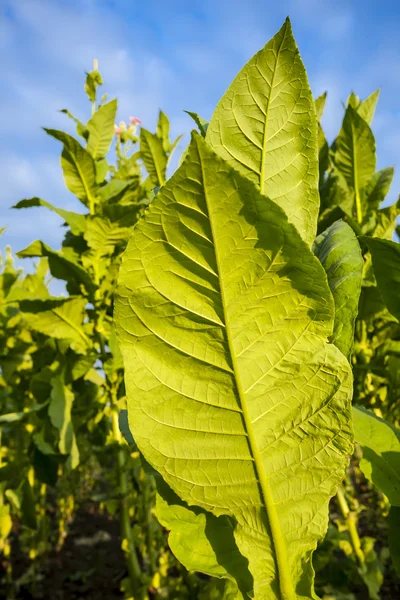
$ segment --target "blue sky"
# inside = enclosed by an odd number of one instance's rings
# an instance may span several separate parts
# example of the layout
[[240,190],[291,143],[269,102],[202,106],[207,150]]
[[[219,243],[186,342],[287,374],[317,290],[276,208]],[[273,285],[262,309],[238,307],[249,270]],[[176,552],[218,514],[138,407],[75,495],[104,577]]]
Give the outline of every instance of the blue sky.
[[138,2],[134,0],[0,0],[0,50],[2,73],[0,81],[2,104],[0,116],[0,225],[9,225],[0,245],[10,243],[16,252],[39,237],[55,248],[59,248],[63,233],[58,217],[42,208],[19,211],[8,209],[19,200],[36,195],[70,210],[83,210],[79,204],[65,188],[59,164],[60,146],[41,130],[42,126],[62,128],[74,133],[71,124],[58,110],[67,107],[83,121],[90,117],[90,105],[83,91],[84,70],[91,70],[93,58],[97,57],[109,97],[119,97],[119,119],[126,119],[131,115],[139,117],[146,128],[154,129],[158,110],[162,108],[170,117],[173,134],[188,133],[193,125],[183,109],[195,111],[209,119],[216,103],[238,71],[252,55],[264,45],[280,27],[287,15],[291,16],[295,36],[308,72],[314,95],[329,91],[324,126],[330,139],[337,133],[343,112],[342,104],[352,89],[363,98],[380,86],[381,95],[373,127],[377,140],[379,168],[394,163],[398,170],[390,196],[393,202],[400,190],[400,5],[398,0],[345,1],[341,0],[247,0],[157,1]]

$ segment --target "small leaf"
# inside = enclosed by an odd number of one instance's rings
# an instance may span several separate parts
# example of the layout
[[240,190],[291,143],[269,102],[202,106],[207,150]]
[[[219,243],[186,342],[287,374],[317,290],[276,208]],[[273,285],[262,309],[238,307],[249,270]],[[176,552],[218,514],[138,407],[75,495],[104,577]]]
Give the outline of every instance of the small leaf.
[[101,74],[96,67],[94,70],[86,74],[85,91],[88,96],[90,101],[94,103],[96,99],[96,94],[98,86],[103,84],[103,80]]
[[10,507],[7,505],[0,505],[0,541],[5,540],[11,532],[12,528],[12,520],[10,514]]
[[49,401],[42,402],[43,403],[29,407],[29,409],[23,411],[4,414],[0,415],[0,424],[5,423],[9,423],[18,422],[29,416],[33,413],[41,410],[48,405]]
[[141,127],[140,134],[140,155],[143,161],[145,167],[153,184],[160,187],[165,183],[167,162],[167,155],[164,150],[162,140],[156,135]]
[[294,224],[305,241],[311,246],[316,234],[319,204],[318,179],[317,123],[314,103],[305,70],[292,31],[289,18],[281,29],[264,48],[255,55],[240,72],[218,104],[208,127],[206,138],[213,150],[254,183],[260,191],[284,209],[290,222]]
[[315,103],[316,113],[318,121],[321,121],[325,107],[326,103],[327,96],[327,92],[325,92],[317,98],[315,99]]
[[117,100],[115,99],[100,107],[97,111],[96,111],[88,122],[86,127],[89,133],[87,148],[86,148],[93,158],[97,160],[105,157],[109,150],[114,134],[114,125],[116,118],[117,104]]
[[207,130],[209,123],[209,122],[200,117],[196,112],[187,111],[183,111],[185,112],[193,119],[198,127],[199,131],[203,138],[207,137],[206,136]]
[[390,206],[380,209],[377,214],[377,225],[373,233],[374,237],[392,240],[393,236],[396,226],[396,220],[400,213],[400,197],[396,203]]
[[21,487],[21,493],[22,497],[21,506],[21,521],[24,526],[29,528],[33,530],[37,530],[37,521],[35,507],[36,506],[34,492],[29,482],[27,477],[24,477]]
[[346,110],[341,130],[335,142],[335,151],[333,157],[334,163],[336,168],[343,176],[349,189],[353,192],[358,223],[362,223],[363,215],[361,200],[361,193],[363,188],[367,185],[374,174],[376,165],[375,144],[375,140],[372,132],[369,126],[350,104]]
[[164,152],[168,153],[170,150],[169,132],[170,128],[169,120],[167,116],[161,109],[159,115],[157,126],[157,136],[162,140]]
[[44,300],[25,300],[20,303],[21,309],[25,312],[24,317],[29,327],[45,335],[58,339],[65,339],[70,341],[73,348],[78,352],[85,352],[90,345],[90,341],[84,332],[83,325],[85,314],[86,299],[81,297],[70,297],[68,298],[51,298]]
[[329,285],[335,302],[335,310],[334,331],[331,340],[349,360],[354,340],[354,329],[361,289],[363,266],[364,265],[360,247],[356,237],[350,226],[342,221],[337,221],[315,239],[314,251],[327,273]]
[[377,103],[380,93],[380,89],[378,89],[374,92],[367,98],[363,101],[361,101],[357,109],[358,114],[370,125],[371,125],[375,112]]
[[95,203],[96,189],[96,172],[94,160],[87,150],[81,146],[76,139],[61,131],[45,128],[46,133],[58,140],[64,145],[61,160],[61,165],[63,169],[65,183],[68,189],[81,200],[82,203],[90,207],[92,212]]
[[116,198],[130,185],[130,182],[121,179],[117,179],[113,178],[103,186],[99,187],[98,192],[98,198],[103,202],[107,202]]
[[400,244],[389,240],[361,236],[360,240],[366,244],[371,253],[374,272],[380,292],[390,313],[400,322]]
[[49,408],[49,416],[53,425],[59,432],[59,449],[62,454],[67,454],[71,456],[70,461],[70,465],[72,469],[76,468],[79,463],[79,453],[76,442],[71,415],[72,406],[74,399],[74,395],[64,384],[63,377],[59,375],[51,380],[52,385],[51,400]]
[[394,167],[389,167],[379,171],[374,174],[364,189],[362,195],[363,213],[367,215],[378,210],[379,206],[383,201],[388,193],[394,176]]
[[67,109],[62,109],[59,111],[65,114],[76,123],[76,130],[78,135],[86,140],[88,139],[88,131],[85,125],[78,119]]
[[100,159],[95,162],[96,176],[96,182],[97,184],[101,184],[104,182],[107,175],[110,169],[110,166],[105,158],[102,159]]
[[81,282],[89,293],[94,292],[96,287],[89,274],[82,267],[72,260],[68,258],[61,252],[54,251],[48,246],[39,240],[35,240],[31,245],[17,253],[18,258],[31,257],[48,257],[50,271],[53,277],[64,280],[68,282]]
[[135,441],[130,430],[128,420],[128,410],[122,409],[119,413],[118,418],[120,431],[127,443],[131,446],[136,446]]
[[113,254],[116,247],[121,243],[125,245],[131,234],[131,227],[122,227],[117,223],[113,223],[103,218],[95,217],[87,221],[87,228],[84,237],[88,244],[88,245],[94,252],[98,258]]
[[60,216],[70,226],[72,234],[78,235],[84,232],[85,228],[85,215],[65,210],[54,206],[41,198],[35,197],[29,199],[25,199],[18,202],[18,203],[12,207],[16,209],[43,206],[48,208]]
[[362,407],[353,407],[353,412],[355,439],[361,446],[363,454],[360,464],[361,469],[366,477],[386,495],[393,506],[400,507],[400,431],[370,411]]
[[244,598],[248,598],[247,594],[251,593],[253,585],[252,576],[248,570],[247,561],[240,553],[237,548],[234,537],[234,523],[226,516],[216,517],[211,513],[196,507],[190,507],[178,497],[168,485],[158,476],[156,480],[158,493],[156,507],[157,518],[163,526],[169,530],[168,543],[173,553],[182,564],[190,571],[199,571],[213,577],[226,578],[237,582]]

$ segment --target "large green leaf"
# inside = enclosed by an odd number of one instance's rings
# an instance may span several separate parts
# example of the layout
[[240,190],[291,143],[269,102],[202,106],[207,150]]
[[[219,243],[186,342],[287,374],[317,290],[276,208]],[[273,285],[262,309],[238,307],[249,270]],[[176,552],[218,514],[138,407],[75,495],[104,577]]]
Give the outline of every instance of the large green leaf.
[[360,238],[368,247],[371,253],[374,272],[380,292],[390,313],[400,321],[400,244],[389,240],[361,236]]
[[360,444],[363,454],[360,467],[367,478],[375,484],[388,498],[390,503],[394,506],[400,507],[400,431],[370,411],[362,407],[353,407],[354,431],[356,441]]
[[311,553],[327,528],[328,502],[343,474],[351,448],[351,373],[346,359],[334,345],[326,342],[333,329],[333,301],[323,268],[282,211],[275,203],[258,192],[254,185],[216,155],[198,134],[194,135],[186,160],[160,192],[136,227],[123,258],[116,298],[116,319],[119,343],[124,358],[130,425],[136,442],[147,460],[186,503],[202,507],[217,516],[224,514],[236,518],[235,539],[240,552],[249,560],[257,600],[311,597],[312,593]]
[[206,139],[216,152],[255,183],[262,193],[278,203],[285,211],[290,220],[310,246],[315,239],[319,204],[317,126],[315,108],[305,69],[292,33],[290,21],[286,20],[285,24],[269,43],[249,61],[237,76],[217,106],[207,130]]
[[116,117],[117,105],[117,100],[115,99],[100,107],[92,116],[86,125],[89,135],[87,146],[87,150],[94,159],[100,159],[105,157],[109,150],[114,134],[114,125]]
[[61,159],[61,165],[63,170],[65,183],[68,189],[82,201],[93,212],[95,203],[96,191],[96,170],[94,160],[87,150],[81,146],[77,140],[68,134],[58,130],[48,129],[44,128],[47,133],[64,144]]
[[337,221],[315,239],[314,251],[323,265],[328,277],[329,285],[335,301],[335,310],[334,331],[331,340],[342,352],[346,357],[350,359],[354,338],[354,328],[361,289],[363,266],[363,259],[358,241],[351,227],[343,221]]
[[363,219],[363,212],[361,200],[361,193],[364,187],[367,185],[374,174],[376,164],[375,145],[375,140],[372,132],[368,124],[356,111],[350,104],[346,110],[341,130],[335,142],[334,162],[337,169],[343,176],[349,188],[353,193],[357,217],[357,221],[361,223]]
[[166,170],[168,159],[167,155],[163,147],[163,140],[156,135],[141,127],[140,134],[140,155],[151,180],[155,186],[161,186],[165,183],[166,175]]
[[48,257],[50,271],[53,277],[64,280],[68,282],[78,282],[83,284],[88,292],[92,292],[97,289],[88,272],[75,262],[66,257],[62,252],[58,252],[52,249],[40,240],[36,240],[26,248],[16,253],[19,258],[32,257]]
[[18,202],[13,208],[17,209],[42,206],[48,208],[60,216],[70,226],[72,234],[78,235],[84,232],[86,219],[85,220],[85,215],[65,210],[54,206],[41,198],[33,197],[34,198],[24,199]]

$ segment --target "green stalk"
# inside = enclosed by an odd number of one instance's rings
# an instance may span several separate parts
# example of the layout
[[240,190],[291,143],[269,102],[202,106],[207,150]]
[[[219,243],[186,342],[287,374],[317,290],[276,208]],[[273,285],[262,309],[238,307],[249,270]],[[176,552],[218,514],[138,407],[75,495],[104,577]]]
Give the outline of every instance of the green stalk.
[[133,538],[127,499],[128,493],[128,481],[127,472],[125,468],[126,458],[124,446],[122,444],[121,433],[119,428],[117,408],[114,405],[112,413],[112,424],[114,440],[117,444],[117,454],[118,478],[120,493],[120,524],[122,540],[126,541],[125,555],[129,574],[135,594],[139,600],[146,598],[146,594],[142,591],[141,570],[139,563]]
[[147,550],[151,574],[152,576],[156,570],[156,563],[154,550],[153,545],[153,528],[152,515],[151,496],[153,489],[153,477],[147,476],[144,472],[144,484],[143,501],[145,517],[146,537]]
[[365,564],[365,557],[361,547],[361,543],[357,528],[357,517],[355,512],[351,511],[345,497],[344,491],[342,486],[339,486],[337,492],[337,498],[340,509],[346,523],[348,532],[353,549],[361,568],[364,568]]

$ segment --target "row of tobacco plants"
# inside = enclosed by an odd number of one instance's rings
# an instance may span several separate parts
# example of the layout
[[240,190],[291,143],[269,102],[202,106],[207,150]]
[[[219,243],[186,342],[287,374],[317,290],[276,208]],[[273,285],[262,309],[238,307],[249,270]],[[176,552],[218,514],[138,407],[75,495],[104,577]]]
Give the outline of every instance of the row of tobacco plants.
[[[371,127],[379,92],[363,100],[351,93],[337,137],[329,146],[320,123],[327,95],[313,100],[304,67],[287,20],[279,32],[241,71],[221,99],[209,123],[190,112],[200,132],[194,132],[175,174],[167,181],[167,166],[179,139],[171,141],[167,116],[160,111],[156,133],[145,130],[136,117],[116,128],[117,101],[96,97],[102,79],[97,67],[86,76],[85,89],[93,110],[86,124],[64,109],[76,126],[76,137],[51,128],[44,131],[62,144],[61,165],[66,186],[84,204],[82,213],[69,212],[37,197],[21,200],[14,208],[42,207],[58,214],[66,231],[59,251],[38,240],[16,253],[19,258],[34,258],[35,272],[29,275],[17,270],[10,250],[2,262],[0,320],[0,547],[4,596],[17,599],[22,588],[33,589],[50,552],[61,551],[77,508],[88,501],[120,521],[120,544],[126,560],[119,587],[126,598],[299,600],[319,597],[325,600],[388,599],[399,595],[400,549],[400,250],[394,239],[400,203],[382,208],[393,177],[392,166],[377,172],[375,139]],[[27,560],[25,573],[16,576],[13,559],[16,544]],[[49,293],[50,279],[63,280],[67,292],[61,297]]]

